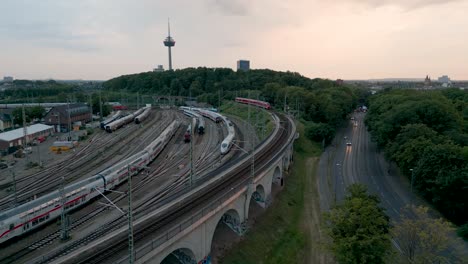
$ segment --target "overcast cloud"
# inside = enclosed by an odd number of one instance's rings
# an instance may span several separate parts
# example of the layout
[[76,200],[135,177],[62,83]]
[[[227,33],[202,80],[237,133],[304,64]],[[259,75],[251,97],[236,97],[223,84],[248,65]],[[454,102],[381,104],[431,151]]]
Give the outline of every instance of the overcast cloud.
[[167,34],[167,17],[171,18],[171,32],[176,42],[173,52],[173,64],[175,68],[206,66],[211,67],[234,67],[237,59],[250,59],[253,68],[266,68],[295,71],[310,77],[356,79],[390,77],[423,77],[428,74],[435,78],[445,73],[455,79],[468,79],[468,15],[468,0],[441,1],[437,0],[333,0],[329,1],[309,0],[286,1],[282,0],[203,0],[197,1],[175,0],[169,2],[145,0],[88,0],[72,1],[50,0],[3,0],[0,18],[0,77],[10,75],[16,78],[106,79],[125,74],[148,71],[160,64],[167,68],[167,50],[162,43]]

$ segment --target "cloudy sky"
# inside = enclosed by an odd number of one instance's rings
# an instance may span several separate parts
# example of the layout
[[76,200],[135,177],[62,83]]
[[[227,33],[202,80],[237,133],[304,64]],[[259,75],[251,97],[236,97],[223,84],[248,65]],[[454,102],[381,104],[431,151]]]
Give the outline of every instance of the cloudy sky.
[[40,0],[2,0],[0,16],[0,77],[9,75],[22,79],[108,79],[119,75],[147,71],[160,64],[167,68],[167,50],[162,43],[167,34],[167,17],[171,18],[171,33],[177,43],[173,51],[173,68],[205,66],[234,68],[237,59],[250,59],[252,68],[267,68],[284,71],[294,71],[310,77],[361,79],[393,77],[415,77],[422,78],[427,74],[434,78],[446,74],[453,79],[468,79],[468,0],[224,0]]

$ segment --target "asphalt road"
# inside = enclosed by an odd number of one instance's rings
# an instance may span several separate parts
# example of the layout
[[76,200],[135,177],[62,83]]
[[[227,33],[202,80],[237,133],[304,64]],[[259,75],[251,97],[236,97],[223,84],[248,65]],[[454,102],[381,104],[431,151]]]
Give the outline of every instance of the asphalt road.
[[[412,202],[417,205],[424,205],[430,207],[422,198],[411,193],[409,180],[405,177],[400,175],[400,173],[396,166],[389,163],[385,160],[383,152],[379,151],[375,143],[371,141],[371,137],[364,124],[364,113],[353,113],[354,120],[349,120],[348,126],[338,132],[336,137],[330,146],[326,148],[320,159],[317,177],[321,210],[326,211],[337,201],[342,201],[345,195],[346,187],[354,183],[361,183],[366,185],[370,193],[378,196],[381,200],[381,206],[386,209],[386,213],[390,216],[393,221],[398,221],[401,209]],[[468,243],[464,242],[454,236],[458,245],[463,247],[464,253],[468,252]]]

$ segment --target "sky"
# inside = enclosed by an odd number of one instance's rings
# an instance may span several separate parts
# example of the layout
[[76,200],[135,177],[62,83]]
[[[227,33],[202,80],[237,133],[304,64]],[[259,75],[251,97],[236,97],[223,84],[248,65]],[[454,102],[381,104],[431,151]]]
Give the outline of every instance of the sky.
[[427,74],[434,79],[445,74],[456,80],[468,80],[468,0],[223,0],[167,0],[2,0],[0,16],[0,76],[12,76],[17,79],[72,79],[105,80],[125,74],[149,71],[161,64],[168,68],[167,48],[161,43],[167,35],[167,21],[170,16],[171,32],[176,44],[172,51],[173,67],[177,69],[202,66],[235,68],[237,59],[247,59],[251,61],[251,68],[298,72],[310,78],[351,79],[395,78],[424,78]]

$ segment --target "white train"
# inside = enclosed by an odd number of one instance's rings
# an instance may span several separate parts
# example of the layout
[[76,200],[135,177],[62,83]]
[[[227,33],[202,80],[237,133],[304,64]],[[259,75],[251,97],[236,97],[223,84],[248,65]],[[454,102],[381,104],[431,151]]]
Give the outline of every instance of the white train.
[[151,107],[145,107],[143,112],[137,116],[135,118],[135,120],[134,118],[136,124],[138,124],[145,120],[148,117],[151,110]]
[[100,125],[101,129],[105,129],[105,126],[110,123],[116,120],[121,117],[122,114],[120,110],[118,111],[112,116],[101,122]]
[[205,122],[202,116],[196,112],[192,110],[184,109],[181,106],[181,110],[182,108],[184,114],[190,117],[192,117],[196,118],[197,122],[197,126],[193,126],[197,128],[198,135],[199,134],[204,134],[205,124]]
[[[179,121],[174,121],[161,133],[162,134],[142,151],[122,161],[87,179],[69,185],[64,188],[65,193],[64,210],[67,212],[79,207],[88,202],[100,194],[96,191],[104,192],[111,189],[127,180],[129,171],[131,175],[138,173],[140,169],[133,166],[147,166],[161,152],[180,125]],[[0,244],[14,237],[18,236],[35,229],[47,223],[60,216],[62,209],[62,203],[60,191],[53,192],[9,210],[0,213]]]
[[130,114],[114,121],[106,125],[105,124],[105,129],[108,133],[112,133],[114,131],[127,124],[131,122],[138,116],[147,108],[144,107],[139,109],[133,113]]
[[224,116],[218,113],[209,110],[197,108],[185,107],[183,107],[183,106],[179,108],[185,112],[189,116],[188,112],[196,112],[205,117],[206,117],[215,122],[218,123],[222,121],[224,122],[227,128],[228,132],[228,134],[224,139],[221,144],[220,149],[221,154],[223,155],[228,153],[232,146],[235,138],[235,129],[233,123]]
[[228,134],[221,144],[221,154],[223,155],[228,153],[232,146],[234,141],[235,135],[235,129],[233,123],[229,120],[226,117],[222,116],[223,120],[227,127],[228,133]]

